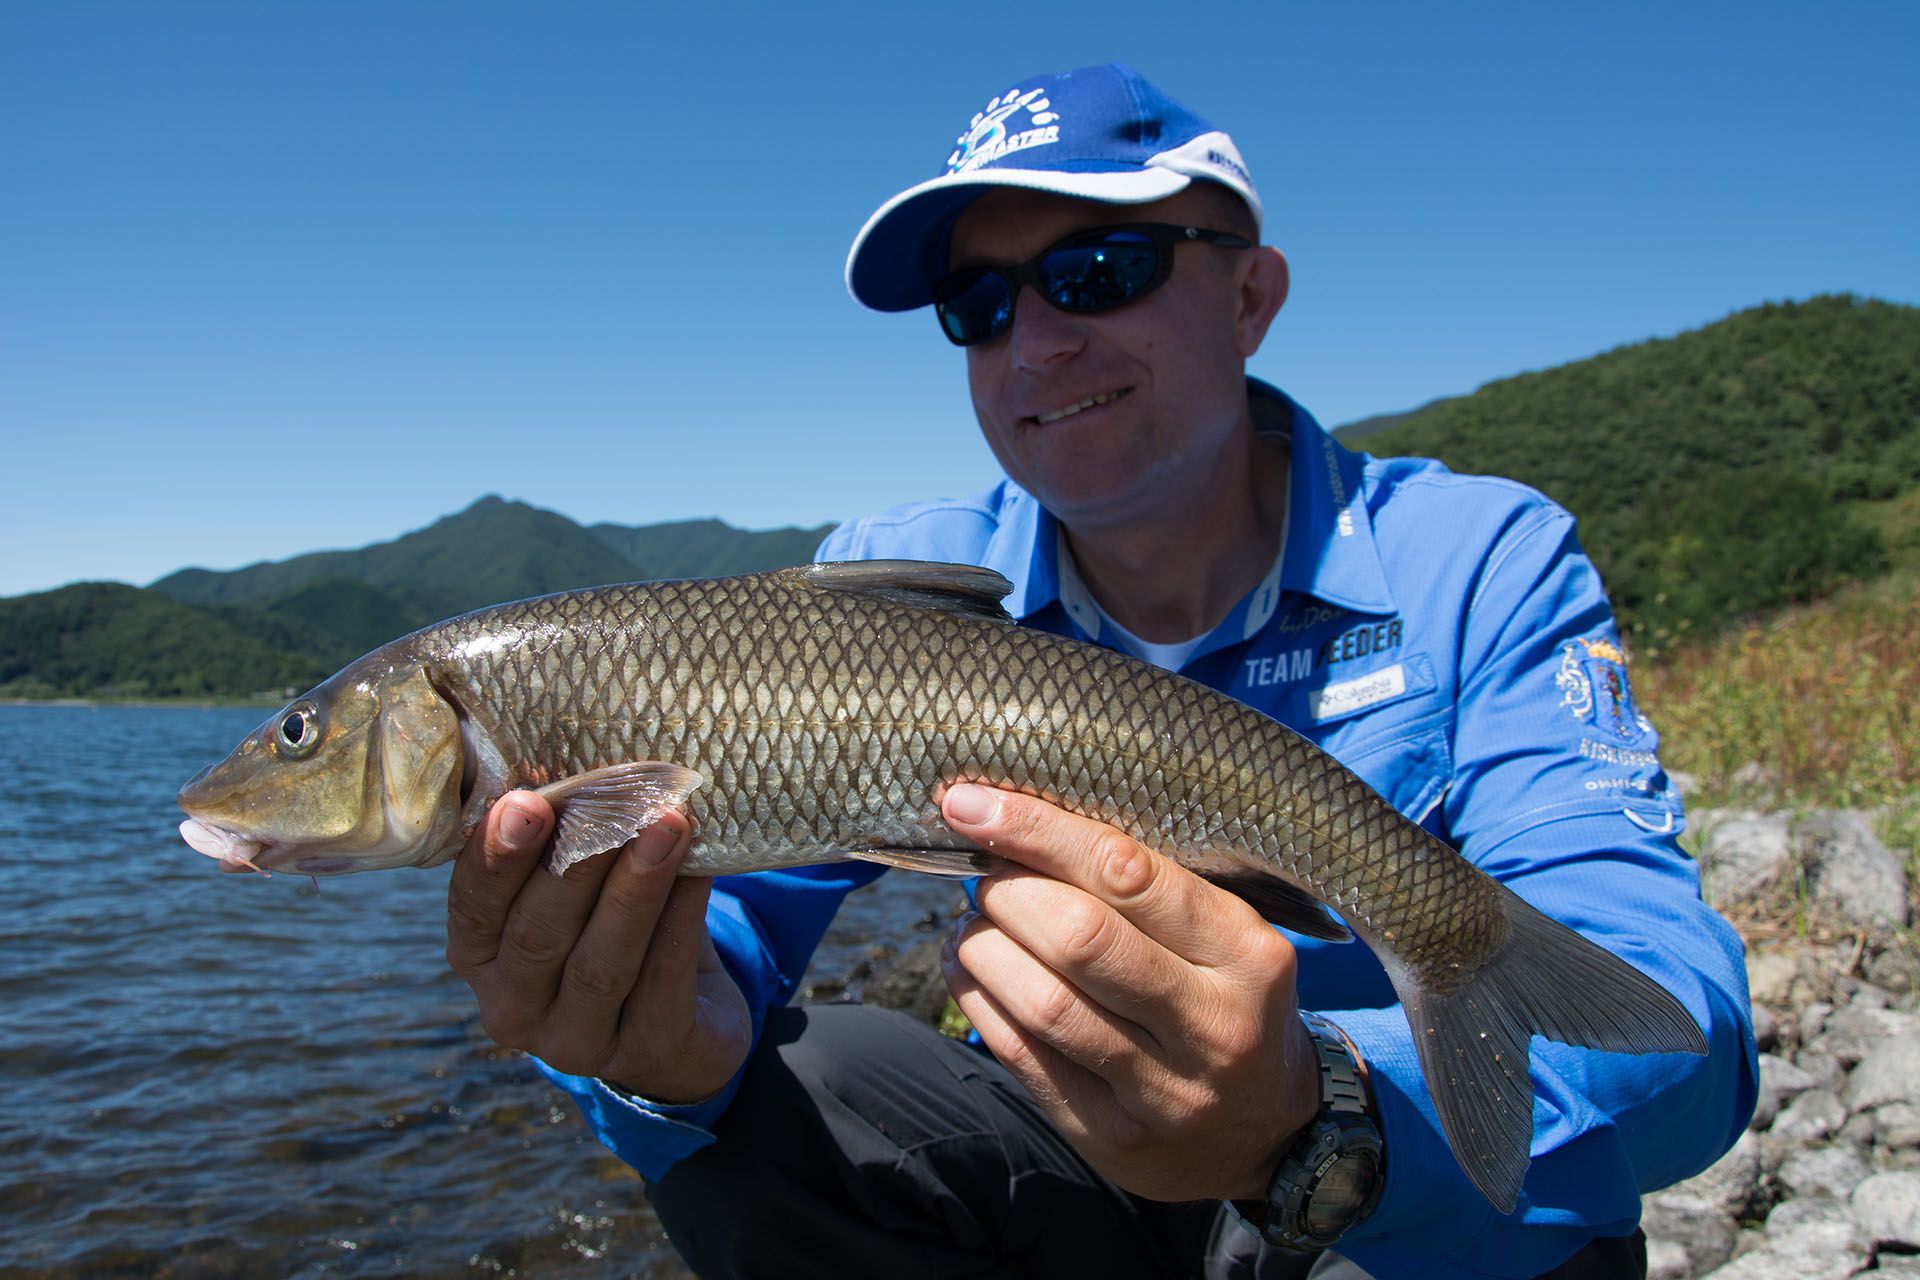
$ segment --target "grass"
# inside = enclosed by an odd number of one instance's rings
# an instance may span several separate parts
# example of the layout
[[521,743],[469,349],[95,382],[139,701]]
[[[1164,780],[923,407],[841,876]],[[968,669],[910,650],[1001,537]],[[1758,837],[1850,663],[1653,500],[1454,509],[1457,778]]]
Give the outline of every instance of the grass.
[[[1800,811],[1826,807],[1871,810],[1880,839],[1905,861],[1916,904],[1920,904],[1920,720],[1913,703],[1920,694],[1920,575],[1909,567],[1822,601],[1749,622],[1715,640],[1665,654],[1635,671],[1636,695],[1661,731],[1663,763],[1696,779],[1688,803],[1697,807],[1742,806]],[[1817,918],[1802,884],[1788,883],[1772,901],[1748,904],[1731,914],[1750,938],[1785,931],[1801,937],[1832,937],[1836,931]],[[1898,941],[1912,947],[1910,933]]]
[[1913,705],[1920,688],[1920,610],[1913,575],[1904,573],[1739,628],[1715,641],[1665,655],[1636,674],[1636,694],[1662,732],[1664,763],[1699,778],[1703,800],[1739,799],[1734,773],[1751,762],[1765,770],[1780,801],[1793,805],[1867,808],[1908,803],[1920,788],[1920,717]]

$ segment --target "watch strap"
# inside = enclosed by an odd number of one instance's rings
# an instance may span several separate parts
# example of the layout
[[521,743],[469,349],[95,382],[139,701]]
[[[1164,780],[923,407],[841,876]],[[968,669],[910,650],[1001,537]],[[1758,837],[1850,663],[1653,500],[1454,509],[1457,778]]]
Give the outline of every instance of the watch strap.
[[[1332,1246],[1376,1205],[1382,1187],[1383,1146],[1355,1051],[1338,1026],[1314,1013],[1300,1014],[1314,1045],[1319,1064],[1321,1105],[1317,1116],[1288,1144],[1270,1181],[1262,1237],[1269,1243],[1288,1250],[1319,1251]],[[1337,1218],[1337,1226],[1327,1226],[1326,1204],[1318,1214],[1313,1213],[1315,1196],[1333,1190],[1322,1186],[1329,1172],[1342,1163],[1365,1180],[1364,1186],[1340,1185],[1339,1194],[1353,1198],[1348,1211]]]

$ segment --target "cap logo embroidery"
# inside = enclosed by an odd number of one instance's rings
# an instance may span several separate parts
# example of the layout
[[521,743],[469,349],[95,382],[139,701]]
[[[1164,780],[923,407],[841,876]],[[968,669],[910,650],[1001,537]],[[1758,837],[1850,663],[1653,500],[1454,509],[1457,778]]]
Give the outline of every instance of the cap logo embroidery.
[[[968,172],[1016,151],[1057,142],[1059,137],[1058,114],[1053,111],[1043,88],[1023,92],[1015,89],[991,99],[984,110],[973,115],[969,130],[957,137],[958,148],[948,157],[948,171],[953,174]],[[1019,132],[1009,132],[1008,120],[1023,109],[1027,114],[1029,127]]]

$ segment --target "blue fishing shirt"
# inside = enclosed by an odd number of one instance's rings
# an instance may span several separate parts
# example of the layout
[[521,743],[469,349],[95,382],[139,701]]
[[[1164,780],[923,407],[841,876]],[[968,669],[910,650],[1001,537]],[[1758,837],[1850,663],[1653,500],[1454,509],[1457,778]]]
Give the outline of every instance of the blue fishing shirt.
[[[1741,940],[1701,899],[1696,865],[1678,846],[1683,809],[1659,762],[1657,734],[1633,700],[1620,639],[1597,573],[1576,540],[1573,517],[1534,490],[1508,480],[1456,474],[1431,459],[1369,457],[1345,449],[1283,392],[1250,379],[1256,424],[1290,448],[1288,532],[1276,569],[1202,640],[1180,671],[1271,715],[1332,754],[1391,803],[1525,899],[1651,974],[1687,1007],[1708,1036],[1707,1056],[1603,1054],[1533,1039],[1533,1160],[1514,1214],[1499,1215],[1471,1185],[1446,1144],[1391,982],[1368,948],[1296,936],[1299,1003],[1342,1026],[1367,1061],[1386,1148],[1386,1182],[1376,1211],[1341,1242],[1339,1251],[1378,1277],[1533,1277],[1559,1264],[1591,1236],[1628,1234],[1638,1221],[1641,1194],[1705,1169],[1738,1139],[1756,1102],[1757,1067]],[[976,498],[911,504],[841,526],[820,546],[820,560],[921,559],[990,566],[1014,584],[1005,606],[1022,624],[1099,643],[1105,626],[1097,607],[1058,562],[1058,525],[1030,494],[1006,480]],[[756,1044],[767,1007],[787,1004],[845,893],[883,873],[873,864],[847,863],[717,879],[707,921],[718,950],[752,1010]],[[578,1102],[599,1140],[648,1178],[706,1145],[739,1080],[703,1104],[661,1107],[542,1066]]]

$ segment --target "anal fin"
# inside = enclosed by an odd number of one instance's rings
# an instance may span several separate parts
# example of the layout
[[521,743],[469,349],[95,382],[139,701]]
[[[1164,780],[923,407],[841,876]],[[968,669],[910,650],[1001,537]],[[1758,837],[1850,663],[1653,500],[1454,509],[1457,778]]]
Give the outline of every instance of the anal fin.
[[1351,941],[1353,936],[1350,930],[1317,899],[1288,882],[1266,873],[1251,869],[1211,867],[1198,870],[1202,878],[1249,903],[1268,921],[1308,937],[1337,942]]
[[1005,860],[998,855],[972,849],[871,847],[844,850],[846,856],[852,859],[939,876],[964,877],[991,875],[1006,865]]
[[678,805],[705,780],[697,771],[667,761],[623,762],[565,778],[536,790],[556,808],[556,829],[550,843],[546,865],[553,874],[561,875],[572,865],[622,845]]

